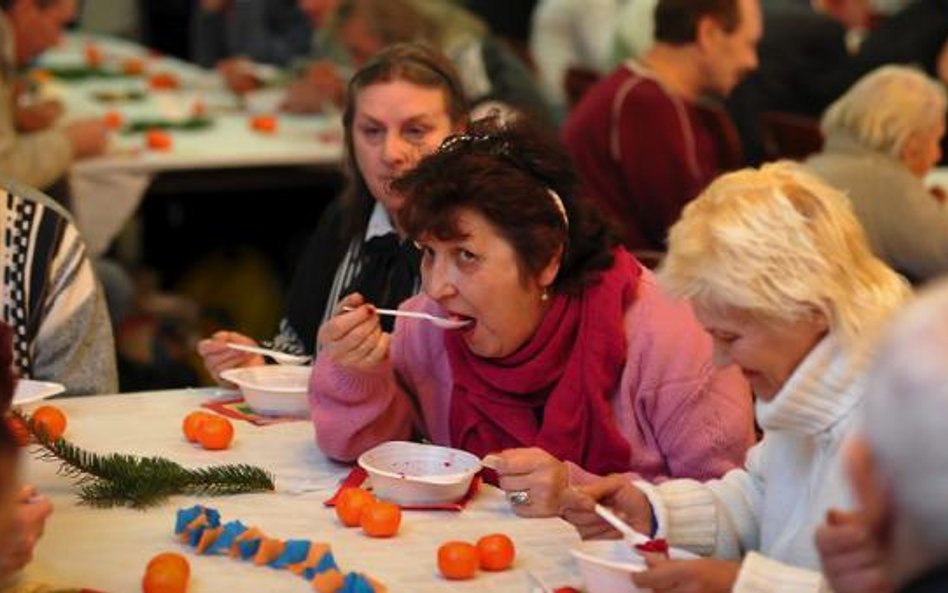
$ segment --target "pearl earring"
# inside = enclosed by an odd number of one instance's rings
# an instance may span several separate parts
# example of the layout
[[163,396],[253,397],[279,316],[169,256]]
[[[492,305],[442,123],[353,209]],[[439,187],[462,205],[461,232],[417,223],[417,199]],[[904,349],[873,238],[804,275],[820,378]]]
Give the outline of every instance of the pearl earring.
[[543,303],[549,300],[550,296],[548,290],[549,289],[544,288],[541,294],[540,299]]

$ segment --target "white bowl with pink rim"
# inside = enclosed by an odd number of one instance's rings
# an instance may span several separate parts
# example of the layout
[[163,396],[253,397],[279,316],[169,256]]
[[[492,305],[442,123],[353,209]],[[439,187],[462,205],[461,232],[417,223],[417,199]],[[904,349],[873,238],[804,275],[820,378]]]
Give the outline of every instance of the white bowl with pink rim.
[[[638,588],[631,580],[632,573],[642,571],[646,568],[644,560],[632,547],[627,540],[586,540],[569,551],[576,560],[587,593],[646,593],[651,590]],[[671,548],[669,554],[672,559],[698,559],[696,555],[681,549]]]
[[414,506],[443,504],[458,501],[464,497],[474,477],[481,468],[480,458],[463,450],[433,445],[401,441],[390,441],[379,445],[361,455],[356,463],[367,472],[374,493],[377,497],[397,504]]

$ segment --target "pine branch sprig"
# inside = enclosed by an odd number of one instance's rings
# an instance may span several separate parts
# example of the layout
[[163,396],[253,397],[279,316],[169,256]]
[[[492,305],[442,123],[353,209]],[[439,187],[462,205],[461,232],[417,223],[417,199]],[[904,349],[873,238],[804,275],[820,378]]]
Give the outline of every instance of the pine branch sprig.
[[34,426],[26,415],[16,412],[40,447],[35,453],[39,459],[60,462],[59,473],[75,479],[79,488],[79,497],[82,502],[97,507],[128,506],[136,509],[156,505],[175,494],[224,495],[274,490],[273,477],[263,469],[245,464],[239,464],[193,469],[188,469],[173,461],[160,457],[141,457],[125,454],[99,454],[85,450],[61,438],[52,440]]

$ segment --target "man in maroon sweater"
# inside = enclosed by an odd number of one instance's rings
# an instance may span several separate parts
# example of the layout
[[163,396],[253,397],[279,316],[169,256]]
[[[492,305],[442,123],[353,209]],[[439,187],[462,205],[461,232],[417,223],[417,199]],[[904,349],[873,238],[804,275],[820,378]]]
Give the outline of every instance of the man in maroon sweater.
[[634,250],[664,250],[667,228],[677,219],[684,205],[696,196],[719,172],[738,165],[739,148],[730,122],[713,100],[727,97],[743,76],[757,67],[756,46],[763,32],[759,0],[659,0],[655,14],[655,45],[638,61],[628,61],[589,90],[573,111],[564,127],[564,139],[581,173],[588,193],[612,219],[623,227],[626,246]]

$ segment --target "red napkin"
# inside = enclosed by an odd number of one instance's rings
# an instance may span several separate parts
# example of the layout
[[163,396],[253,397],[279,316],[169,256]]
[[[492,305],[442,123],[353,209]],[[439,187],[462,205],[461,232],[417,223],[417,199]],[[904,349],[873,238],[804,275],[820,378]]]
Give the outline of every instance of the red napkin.
[[268,416],[259,414],[253,411],[245,402],[242,396],[236,395],[230,398],[218,399],[213,399],[202,403],[202,407],[210,409],[221,415],[233,419],[246,421],[259,426],[263,426],[294,421],[307,420],[308,418],[304,417],[282,416]]
[[[481,477],[479,473],[473,479],[469,488],[463,497],[455,502],[432,505],[400,505],[403,510],[431,510],[462,511],[468,502],[472,499],[479,489],[481,481]],[[360,467],[354,467],[341,483],[339,488],[330,499],[324,501],[324,505],[328,507],[334,507],[337,499],[343,489],[353,487],[358,487],[362,485],[368,477],[366,472]]]

